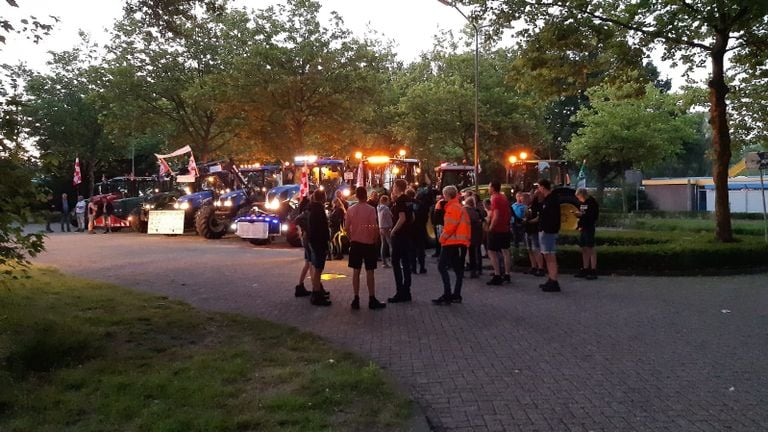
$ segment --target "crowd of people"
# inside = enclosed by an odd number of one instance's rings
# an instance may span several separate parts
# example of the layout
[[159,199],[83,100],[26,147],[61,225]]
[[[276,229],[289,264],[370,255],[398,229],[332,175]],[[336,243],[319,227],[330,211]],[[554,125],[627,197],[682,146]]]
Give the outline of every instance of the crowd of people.
[[[332,251],[338,232],[344,232],[349,241],[348,266],[353,269],[352,284],[354,295],[351,308],[360,309],[360,274],[365,266],[369,309],[382,309],[387,306],[376,297],[374,273],[379,262],[393,273],[395,291],[386,303],[412,302],[412,276],[427,273],[426,252],[430,215],[436,237],[437,270],[441,276],[443,293],[431,302],[436,305],[447,305],[463,302],[462,289],[465,270],[472,280],[483,275],[483,258],[488,257],[492,273],[486,285],[502,285],[512,282],[513,260],[510,250],[519,251],[522,245],[527,251],[531,267],[521,273],[548,278],[539,287],[545,292],[560,292],[560,286],[556,250],[561,221],[560,201],[548,179],[541,179],[534,190],[528,193],[518,192],[512,204],[502,192],[499,181],[489,183],[490,198],[481,201],[471,190],[460,194],[456,186],[446,186],[435,200],[426,186],[410,187],[405,180],[396,180],[389,194],[368,193],[365,187],[355,189],[356,203],[350,206],[340,195],[333,198],[330,212],[326,212],[326,193],[320,188],[300,202],[296,223],[301,233],[304,250],[304,262],[295,291],[295,297],[309,297],[311,305],[324,306],[331,305],[330,293],[324,289],[321,277],[329,258],[341,258],[342,248]],[[584,189],[578,189],[575,194],[580,206],[573,212],[578,219],[579,243],[582,249],[582,268],[574,276],[596,280],[595,226],[599,211],[597,201]],[[309,273],[312,286],[308,290],[304,282]]]
[[[76,232],[95,234],[95,220],[99,217],[103,217],[104,233],[108,233],[112,232],[111,224],[114,213],[114,206],[111,200],[104,199],[100,203],[92,200],[88,201],[81,195],[79,195],[76,202],[74,209],[76,224]],[[55,222],[58,216],[61,232],[71,232],[70,213],[71,208],[67,193],[62,193],[60,200],[56,200],[51,193],[47,197],[47,213],[45,217],[46,225],[46,231],[50,233],[54,232],[50,224]]]

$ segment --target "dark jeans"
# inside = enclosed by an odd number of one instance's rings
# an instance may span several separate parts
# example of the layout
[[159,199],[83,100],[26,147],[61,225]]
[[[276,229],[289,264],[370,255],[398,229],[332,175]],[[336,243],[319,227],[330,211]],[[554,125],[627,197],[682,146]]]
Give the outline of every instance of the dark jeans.
[[425,263],[426,251],[425,253],[427,234],[425,230],[424,232],[420,233],[415,233],[412,239],[412,252],[410,262],[411,263],[410,267],[413,273],[417,273],[419,269],[425,269]]
[[60,220],[61,230],[63,233],[66,229],[66,232],[71,232],[71,228],[69,218],[69,214],[70,213],[62,211],[61,214]]
[[443,225],[435,225],[434,228],[436,241],[435,248],[434,256],[439,256],[441,250],[441,246],[439,240],[441,233],[442,233]]
[[452,245],[448,246],[442,246],[438,263],[438,270],[443,281],[444,295],[451,296],[451,290],[450,277],[447,271],[452,268],[456,276],[455,287],[453,293],[455,295],[461,295],[462,284],[464,269],[464,262],[466,254],[466,247],[457,245]]
[[481,274],[482,272],[482,254],[480,244],[478,244],[470,246],[468,251],[469,255],[469,269],[474,272]]
[[407,235],[400,234],[392,237],[392,248],[391,252],[392,266],[394,274],[396,286],[396,295],[410,295],[411,279],[410,263],[411,247],[411,242]]

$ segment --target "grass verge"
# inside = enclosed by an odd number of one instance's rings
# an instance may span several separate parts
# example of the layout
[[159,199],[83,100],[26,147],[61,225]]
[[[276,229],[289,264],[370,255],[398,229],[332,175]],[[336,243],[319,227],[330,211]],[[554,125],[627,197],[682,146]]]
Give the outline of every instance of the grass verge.
[[64,275],[55,270],[34,268],[29,277],[0,287],[0,431],[317,431],[398,430],[412,412],[410,402],[392,386],[378,367],[351,354],[333,348],[316,336],[281,325],[234,315],[202,312],[184,303]]

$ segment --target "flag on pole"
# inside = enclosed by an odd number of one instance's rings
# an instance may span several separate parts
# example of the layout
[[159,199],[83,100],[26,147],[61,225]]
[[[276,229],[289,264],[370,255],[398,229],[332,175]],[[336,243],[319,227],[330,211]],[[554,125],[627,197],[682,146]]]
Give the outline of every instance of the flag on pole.
[[356,187],[360,187],[365,186],[366,179],[365,178],[365,170],[363,161],[361,160],[358,167],[357,178]]
[[188,164],[188,172],[190,175],[194,175],[195,177],[199,176],[199,173],[193,156],[190,152],[190,156]]
[[309,190],[307,167],[306,166],[302,169],[299,196],[301,198],[303,198],[308,195],[309,191]]
[[161,177],[165,174],[168,173],[172,173],[172,171],[167,163],[164,159],[160,158],[158,159],[160,166],[159,174]]
[[82,182],[80,166],[79,161],[79,157],[76,157],[74,172],[73,182],[73,186],[76,186]]
[[585,168],[586,160],[583,160],[577,179],[577,188],[585,188],[587,187],[586,178],[586,170]]

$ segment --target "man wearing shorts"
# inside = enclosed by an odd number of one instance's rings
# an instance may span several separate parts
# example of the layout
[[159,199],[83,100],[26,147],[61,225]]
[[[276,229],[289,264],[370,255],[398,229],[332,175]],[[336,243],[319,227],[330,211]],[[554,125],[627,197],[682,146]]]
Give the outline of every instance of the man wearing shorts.
[[543,257],[540,252],[539,237],[539,213],[541,204],[540,193],[534,192],[532,197],[528,197],[527,208],[524,220],[526,245],[528,252],[531,268],[527,273],[536,276],[545,276],[544,264]]
[[585,278],[589,280],[597,279],[596,268],[596,261],[595,238],[596,223],[599,215],[599,207],[597,202],[594,197],[590,196],[588,192],[585,188],[579,188],[576,192],[576,197],[580,204],[579,212],[575,212],[579,219],[577,228],[580,232],[579,244],[582,251],[582,261],[583,265],[581,269],[575,276]]
[[377,209],[367,203],[367,192],[365,187],[357,187],[355,192],[358,202],[348,209],[345,218],[345,226],[350,240],[349,261],[348,266],[353,269],[353,281],[354,299],[350,307],[354,310],[358,310],[360,306],[359,296],[361,267],[365,264],[367,286],[369,295],[368,308],[374,310],[383,308],[387,305],[378,301],[375,296],[375,286],[374,271],[377,266],[377,251],[376,244],[379,234]]
[[[488,252],[493,268],[494,272],[491,280],[486,284],[491,285],[500,285],[511,280],[510,276],[511,262],[509,249],[510,247],[510,226],[511,208],[508,199],[502,194],[499,181],[494,181],[489,184],[489,190],[491,194],[491,207],[489,215]],[[501,269],[501,264],[499,261],[499,255],[503,256],[503,261],[504,269]]]
[[551,191],[552,186],[550,181],[546,179],[541,179],[538,185],[538,191],[543,198],[539,215],[540,241],[540,250],[547,265],[548,279],[545,283],[540,285],[541,289],[546,292],[560,292],[560,287],[558,281],[558,268],[556,256],[556,243],[560,227],[560,207],[558,198]]

